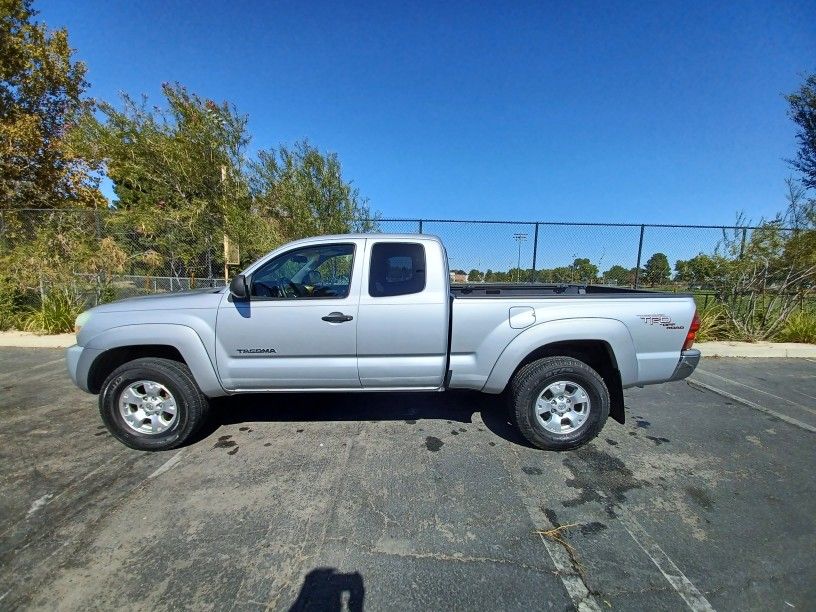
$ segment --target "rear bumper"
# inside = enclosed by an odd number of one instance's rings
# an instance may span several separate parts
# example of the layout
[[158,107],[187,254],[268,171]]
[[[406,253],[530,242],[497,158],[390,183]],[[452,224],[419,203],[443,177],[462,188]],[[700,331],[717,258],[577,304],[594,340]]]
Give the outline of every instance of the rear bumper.
[[673,374],[669,381],[676,381],[684,379],[691,375],[698,365],[701,355],[700,351],[697,349],[690,349],[681,352],[681,356]]

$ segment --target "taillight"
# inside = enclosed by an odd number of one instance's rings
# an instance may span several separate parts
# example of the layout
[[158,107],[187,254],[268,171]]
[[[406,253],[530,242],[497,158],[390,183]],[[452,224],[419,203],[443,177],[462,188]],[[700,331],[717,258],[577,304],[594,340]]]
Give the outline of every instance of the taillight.
[[691,348],[695,340],[696,334],[700,327],[700,319],[695,309],[695,312],[684,343],[682,349],[683,350],[687,350]]

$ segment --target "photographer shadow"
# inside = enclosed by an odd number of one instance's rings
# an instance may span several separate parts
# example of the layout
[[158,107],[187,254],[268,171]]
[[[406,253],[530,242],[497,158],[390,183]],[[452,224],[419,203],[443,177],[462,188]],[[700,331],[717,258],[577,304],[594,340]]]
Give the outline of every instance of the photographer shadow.
[[337,611],[362,612],[364,606],[365,590],[362,577],[359,572],[347,573],[338,572],[336,568],[324,568],[315,568],[306,575],[297,597],[289,609],[289,612],[301,612],[309,610],[317,610],[331,612]]

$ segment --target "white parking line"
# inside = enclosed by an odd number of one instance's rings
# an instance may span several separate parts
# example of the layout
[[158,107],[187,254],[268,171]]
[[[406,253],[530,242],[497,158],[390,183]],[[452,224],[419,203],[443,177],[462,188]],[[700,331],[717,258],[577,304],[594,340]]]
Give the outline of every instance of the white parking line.
[[[705,597],[683,573],[667,554],[628,511],[616,503],[600,489],[595,488],[596,492],[613,510],[628,534],[646,554],[677,593],[693,612],[714,611],[712,606]],[[591,593],[582,576],[577,572],[567,551],[559,544],[546,538],[542,534],[541,538],[573,603],[580,610],[601,610],[600,605]],[[512,475],[521,471],[518,452],[513,448],[514,466],[506,466],[528,513],[534,524],[544,524],[549,521],[541,509],[540,501],[535,495],[528,491],[524,481],[520,481]]]
[[34,514],[40,509],[45,506],[48,502],[53,496],[53,494],[45,494],[36,500],[32,503],[30,508],[27,513],[26,518],[30,518]]
[[612,507],[624,527],[632,538],[651,560],[674,589],[683,599],[691,610],[695,612],[713,611],[714,609],[705,597],[685,575],[666,553],[631,514],[626,509],[612,502]]
[[152,473],[148,476],[146,480],[150,480],[157,477],[166,472],[170,470],[178,464],[184,451],[181,450],[163,464]]
[[579,611],[600,612],[601,608],[590,592],[582,577],[577,573],[567,551],[559,544],[550,540],[539,534],[540,538],[556,568],[558,575],[574,604]]
[[816,433],[816,427],[810,425],[799,420],[781,413],[773,411],[751,401],[694,379],[687,379],[688,385],[712,392],[732,400],[779,419],[792,425],[811,432]]
[[789,399],[763,390],[744,383],[698,368],[698,369],[695,373],[702,374],[716,378],[729,383],[744,387],[756,392],[766,395],[775,399],[787,402],[798,408],[816,415],[816,410]]
[[[111,463],[117,461],[122,457],[130,452],[128,449],[117,454],[87,473],[81,478],[73,481],[58,493],[54,495],[50,495],[37,509],[37,511],[59,499],[68,492],[72,490]],[[31,517],[31,513],[25,517],[15,522],[0,533],[0,537],[4,536],[24,521]]]
[[[539,534],[547,552],[557,571],[558,576],[577,610],[591,612],[600,612],[601,608],[598,603],[574,565],[567,550],[561,545]],[[512,475],[521,472],[520,458],[516,449],[512,448],[511,452],[513,457],[514,466],[504,465],[512,480],[533,525],[539,526],[547,524],[549,521],[542,511],[540,501],[535,494],[531,493],[523,481]],[[502,464],[509,458],[507,454],[501,454]]]
[[[60,358],[25,368],[4,373],[0,375],[0,381],[4,381],[31,372],[32,370],[36,370],[64,362],[65,358]],[[30,377],[26,376],[26,380]]]

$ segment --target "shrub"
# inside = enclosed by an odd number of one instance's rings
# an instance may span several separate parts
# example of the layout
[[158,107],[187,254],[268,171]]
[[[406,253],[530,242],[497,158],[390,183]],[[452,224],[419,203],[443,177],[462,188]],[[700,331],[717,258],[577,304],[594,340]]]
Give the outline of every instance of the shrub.
[[36,303],[36,297],[30,292],[26,292],[21,290],[12,283],[6,279],[0,277],[0,331],[4,331],[12,329],[18,329],[22,326],[22,322],[20,313],[25,309],[26,304]]
[[42,301],[39,307],[23,315],[23,329],[27,331],[50,334],[72,332],[74,328],[74,323],[77,316],[83,309],[83,304],[72,291],[62,289],[50,291]]
[[702,342],[718,340],[732,339],[735,335],[735,331],[727,315],[726,309],[722,304],[714,303],[698,311],[700,322],[700,328],[697,333],[696,340]]
[[779,341],[791,342],[816,343],[816,312],[801,311],[795,313],[788,318],[778,337]]

